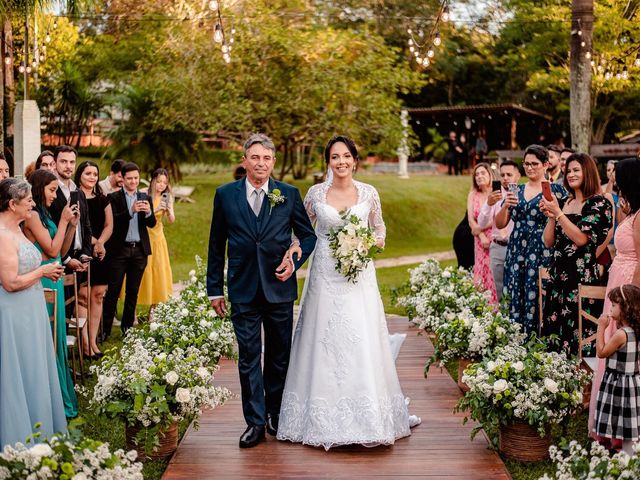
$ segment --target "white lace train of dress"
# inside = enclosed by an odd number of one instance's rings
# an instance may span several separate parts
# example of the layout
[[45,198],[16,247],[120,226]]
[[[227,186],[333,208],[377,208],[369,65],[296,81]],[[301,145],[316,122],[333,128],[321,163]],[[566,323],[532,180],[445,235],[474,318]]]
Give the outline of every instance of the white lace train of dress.
[[[338,445],[359,444],[370,446],[393,443],[397,439],[410,435],[410,421],[406,402],[398,380],[383,307],[372,262],[361,274],[356,284],[350,283],[335,270],[335,261],[330,252],[327,236],[330,228],[342,225],[340,214],[325,201],[329,183],[324,183],[310,188],[304,203],[311,220],[316,223],[316,232],[318,239],[303,296],[299,319],[295,332],[281,410],[277,438],[329,449]],[[355,181],[358,192],[358,203],[349,210],[375,229],[376,235],[384,238],[385,230],[377,191],[371,186]]]

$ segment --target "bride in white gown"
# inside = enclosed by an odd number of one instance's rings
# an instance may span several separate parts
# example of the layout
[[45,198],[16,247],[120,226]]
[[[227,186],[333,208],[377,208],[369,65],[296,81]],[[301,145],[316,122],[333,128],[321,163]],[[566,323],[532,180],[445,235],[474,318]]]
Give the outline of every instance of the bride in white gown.
[[303,295],[299,319],[296,327],[281,408],[277,438],[326,448],[350,444],[376,445],[393,444],[395,440],[410,435],[410,427],[419,423],[420,419],[408,414],[407,403],[401,390],[391,349],[384,311],[372,262],[360,273],[357,283],[352,283],[335,270],[335,260],[331,253],[327,236],[331,228],[339,228],[343,223],[340,212],[347,209],[374,228],[378,246],[383,246],[386,233],[378,194],[374,187],[353,180],[352,176],[357,158],[357,150],[352,140],[346,137],[333,137],[324,151],[334,179],[311,187],[304,201],[307,212],[315,228],[318,239]]

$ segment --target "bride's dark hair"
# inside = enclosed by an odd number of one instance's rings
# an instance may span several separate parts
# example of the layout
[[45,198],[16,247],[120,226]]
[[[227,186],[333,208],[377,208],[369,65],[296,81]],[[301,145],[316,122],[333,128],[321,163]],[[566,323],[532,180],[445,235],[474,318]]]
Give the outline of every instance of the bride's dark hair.
[[328,142],[325,148],[324,152],[324,156],[326,164],[329,164],[330,158],[330,151],[332,146],[337,143],[344,143],[348,149],[355,161],[358,161],[359,159],[357,148],[354,141],[349,137],[341,135],[334,135]]

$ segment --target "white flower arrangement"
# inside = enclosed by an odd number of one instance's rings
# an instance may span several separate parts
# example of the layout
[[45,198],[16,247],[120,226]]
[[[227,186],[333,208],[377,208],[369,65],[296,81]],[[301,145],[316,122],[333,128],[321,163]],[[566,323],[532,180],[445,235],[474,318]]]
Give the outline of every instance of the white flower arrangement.
[[159,431],[183,419],[195,420],[195,426],[203,408],[215,408],[232,396],[227,389],[210,385],[220,357],[236,358],[233,328],[229,317],[217,317],[211,307],[206,293],[205,278],[206,272],[201,259],[196,257],[196,270],[190,272],[190,280],[178,297],[157,306],[154,315],[155,321],[141,328],[129,330],[118,355],[104,356],[100,364],[91,366],[91,371],[97,375],[97,381],[89,395],[91,407],[110,418],[122,418],[131,426],[141,426],[137,440],[144,440],[144,448],[148,452],[158,444]]
[[19,443],[12,446],[8,444],[0,454],[0,480],[37,479],[64,479],[79,480],[90,479],[113,480],[143,480],[142,463],[135,462],[137,454],[134,450],[126,453],[122,450],[111,452],[108,444],[86,438],[80,440],[78,434],[57,434],[43,442],[30,446]]
[[474,315],[481,315],[489,309],[490,293],[486,291],[480,291],[474,282],[472,274],[462,268],[456,269],[452,267],[442,268],[437,260],[429,259],[410,271],[410,278],[409,285],[404,288],[405,294],[400,296],[397,301],[398,305],[405,307],[409,318],[420,328],[430,331],[436,331],[439,325],[450,321],[463,311],[469,311]]
[[441,366],[454,358],[462,358],[474,361],[478,361],[485,357],[491,356],[494,350],[511,342],[521,343],[525,341],[526,335],[520,331],[520,325],[513,323],[501,314],[488,310],[480,315],[475,315],[469,310],[465,308],[456,315],[452,315],[448,321],[440,323],[436,328],[437,340],[434,344],[434,352],[425,367],[425,376],[430,366],[438,360]]
[[638,452],[640,444],[635,443],[633,456],[621,451],[611,455],[605,447],[596,442],[592,443],[589,451],[574,440],[560,446],[551,446],[549,450],[551,459],[555,465],[555,472],[543,476],[539,480],[600,480],[633,479],[640,478],[640,456]]
[[331,229],[328,235],[330,249],[336,261],[336,270],[351,282],[356,284],[360,272],[365,269],[376,253],[378,253],[382,250],[376,246],[376,239],[372,230],[366,223],[361,221],[357,215],[351,214],[348,211],[340,215],[345,224],[339,229]]
[[485,358],[478,363],[472,364],[466,369],[462,379],[470,389],[456,406],[456,411],[466,411],[468,417],[481,423],[472,432],[472,438],[480,429],[484,429],[492,440],[496,441],[498,428],[502,425],[508,425],[518,422],[526,423],[537,429],[542,437],[548,424],[560,424],[582,405],[582,389],[588,383],[590,375],[578,368],[578,364],[567,359],[564,354],[545,351],[546,345],[539,339],[533,338],[523,345],[512,343],[497,348],[492,358]]

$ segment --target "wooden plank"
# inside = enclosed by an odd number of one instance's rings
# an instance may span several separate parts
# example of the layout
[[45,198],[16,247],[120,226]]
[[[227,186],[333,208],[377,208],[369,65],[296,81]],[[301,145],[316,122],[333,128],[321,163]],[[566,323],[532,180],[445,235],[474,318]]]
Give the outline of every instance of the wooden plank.
[[[239,449],[238,440],[245,427],[239,398],[230,401],[222,407],[203,413],[198,431],[191,426],[186,432],[163,477],[168,480],[194,478],[239,479],[297,478],[306,479],[347,478],[351,479],[380,478],[509,479],[510,475],[497,453],[489,449],[487,439],[481,433],[471,442],[468,436],[474,424],[461,425],[464,415],[451,413],[461,393],[445,369],[432,365],[427,381],[423,375],[423,366],[434,349],[427,336],[422,334],[403,317],[388,317],[389,332],[408,333],[396,363],[404,394],[411,398],[410,412],[421,417],[424,423],[412,430],[412,436],[396,441],[395,445],[370,448],[359,446],[340,447],[327,452],[323,449],[278,441],[267,434],[267,441],[252,449]],[[237,365],[225,359],[216,375],[216,383],[226,386],[236,393],[240,393]]]

